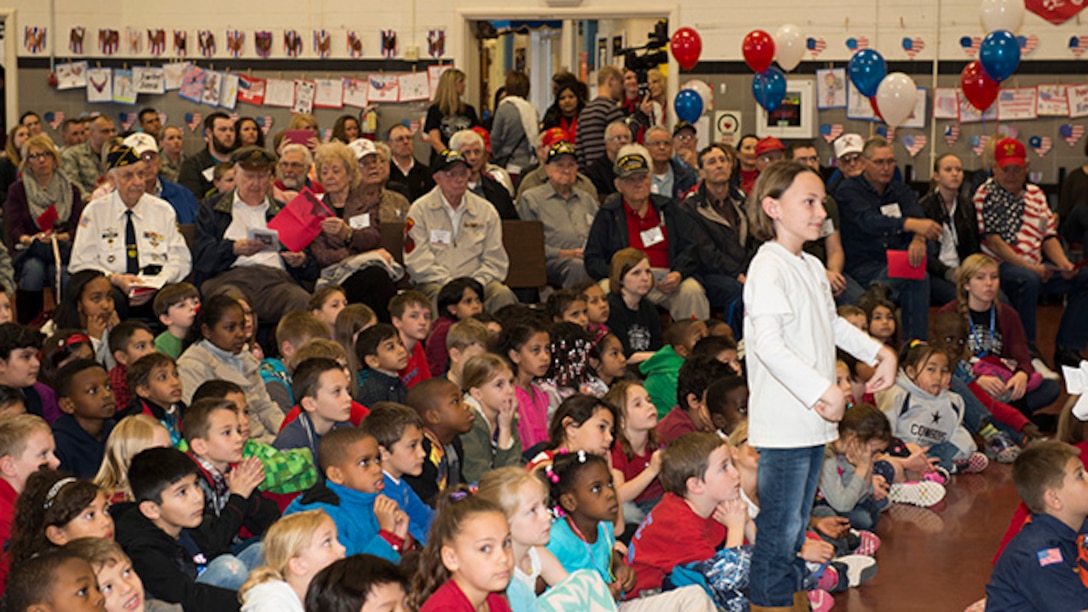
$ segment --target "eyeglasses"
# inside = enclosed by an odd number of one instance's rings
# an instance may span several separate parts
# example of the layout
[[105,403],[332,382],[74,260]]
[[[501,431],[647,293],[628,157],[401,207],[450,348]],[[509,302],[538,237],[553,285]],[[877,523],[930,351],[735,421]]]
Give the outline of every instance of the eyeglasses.
[[692,141],[696,139],[696,135],[686,134],[682,134],[674,137],[675,140],[686,141]]
[[852,153],[840,157],[840,161],[844,164],[853,164],[861,159],[861,155],[857,153]]
[[607,143],[608,142],[616,143],[617,142],[630,143],[630,136],[612,136],[614,137],[609,137],[605,139]]
[[653,141],[645,143],[649,147],[666,147],[672,145],[671,141]]
[[32,153],[27,156],[28,161],[37,161],[43,159],[53,157],[49,154],[44,152],[35,152],[37,153]]
[[301,169],[305,168],[305,164],[300,162],[290,162],[282,161],[278,163],[282,167],[292,169]]

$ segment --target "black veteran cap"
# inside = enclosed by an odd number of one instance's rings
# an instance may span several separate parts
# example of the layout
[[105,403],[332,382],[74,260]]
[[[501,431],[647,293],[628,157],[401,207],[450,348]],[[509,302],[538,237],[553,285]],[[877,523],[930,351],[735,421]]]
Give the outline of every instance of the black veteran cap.
[[466,159],[459,151],[448,149],[438,154],[431,168],[432,175],[440,171],[445,171],[450,169],[457,163],[468,165]]
[[133,164],[141,161],[141,157],[136,154],[135,150],[131,147],[123,144],[119,144],[110,149],[106,162],[107,170],[118,168]]
[[560,141],[553,144],[548,151],[547,159],[547,163],[550,163],[565,155],[570,156],[575,156],[575,147],[571,143],[564,141]]
[[645,157],[638,153],[631,153],[618,158],[614,168],[617,178],[626,178],[635,174],[644,173],[649,173],[649,168],[648,163]]
[[240,148],[231,154],[231,160],[245,170],[252,171],[266,170],[275,164],[275,157],[263,148],[253,145]]

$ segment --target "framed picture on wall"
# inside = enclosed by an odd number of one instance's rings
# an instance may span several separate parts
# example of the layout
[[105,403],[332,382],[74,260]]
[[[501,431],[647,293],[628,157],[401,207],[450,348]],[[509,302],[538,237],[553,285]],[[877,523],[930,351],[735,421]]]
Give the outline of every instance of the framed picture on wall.
[[845,68],[832,68],[816,70],[817,109],[821,110],[841,108],[846,108],[847,104],[846,87],[847,80]]
[[757,105],[756,132],[759,137],[771,136],[788,139],[814,138],[816,131],[816,106],[814,82],[810,80],[797,80],[789,79],[787,83],[786,94],[781,106],[773,112],[769,113]]

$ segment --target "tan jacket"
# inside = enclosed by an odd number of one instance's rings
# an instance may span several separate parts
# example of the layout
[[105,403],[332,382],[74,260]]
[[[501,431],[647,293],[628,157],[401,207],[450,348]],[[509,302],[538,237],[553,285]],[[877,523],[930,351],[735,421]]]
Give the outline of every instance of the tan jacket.
[[405,223],[404,262],[413,284],[434,283],[444,284],[457,277],[471,277],[485,286],[493,281],[504,282],[508,271],[509,261],[502,242],[502,226],[498,213],[490,203],[469,191],[463,197],[461,206],[464,210],[460,220],[460,226],[455,233],[441,190],[437,187],[412,204]]

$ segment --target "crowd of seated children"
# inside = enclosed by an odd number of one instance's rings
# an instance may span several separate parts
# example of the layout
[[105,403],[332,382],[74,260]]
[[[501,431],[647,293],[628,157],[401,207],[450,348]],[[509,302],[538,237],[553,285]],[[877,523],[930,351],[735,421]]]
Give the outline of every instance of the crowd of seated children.
[[298,349],[312,339],[329,337],[331,333],[323,322],[311,313],[297,311],[286,314],[276,325],[275,335],[279,357],[267,357],[261,361],[260,374],[269,396],[279,407],[283,413],[287,413],[297,402],[292,392],[292,377],[287,364]]

